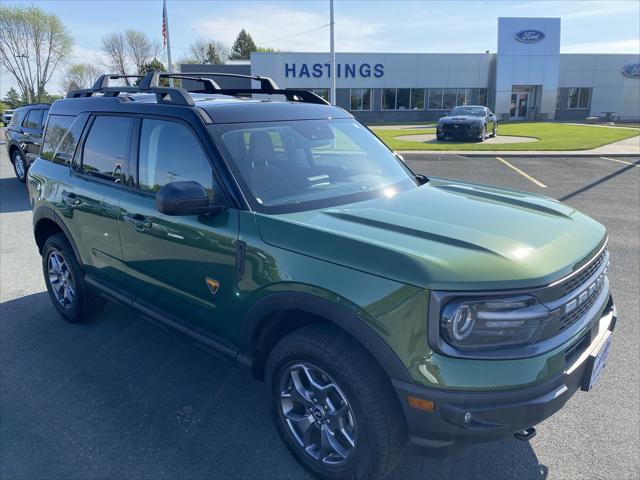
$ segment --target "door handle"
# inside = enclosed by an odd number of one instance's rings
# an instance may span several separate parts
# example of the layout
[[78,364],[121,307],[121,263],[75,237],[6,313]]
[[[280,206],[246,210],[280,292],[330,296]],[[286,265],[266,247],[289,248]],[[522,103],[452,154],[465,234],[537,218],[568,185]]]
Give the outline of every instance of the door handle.
[[78,199],[75,193],[63,191],[62,196],[63,200],[65,201],[72,206],[76,206],[80,205],[81,201],[82,200]]
[[132,223],[137,231],[151,230],[153,224],[148,218],[140,214],[136,213],[134,214],[128,214],[124,215],[123,219],[125,222]]

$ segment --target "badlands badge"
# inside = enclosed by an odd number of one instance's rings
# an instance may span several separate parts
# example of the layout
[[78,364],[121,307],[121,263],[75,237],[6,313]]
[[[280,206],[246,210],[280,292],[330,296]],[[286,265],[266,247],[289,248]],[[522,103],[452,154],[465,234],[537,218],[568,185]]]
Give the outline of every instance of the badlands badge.
[[220,284],[217,280],[207,277],[205,277],[205,281],[212,295],[216,294],[220,286]]

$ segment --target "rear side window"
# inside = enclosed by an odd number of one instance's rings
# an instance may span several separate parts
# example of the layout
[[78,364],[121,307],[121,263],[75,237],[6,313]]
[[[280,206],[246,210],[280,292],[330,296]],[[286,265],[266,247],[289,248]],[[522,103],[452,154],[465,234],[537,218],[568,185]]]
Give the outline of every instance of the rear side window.
[[48,120],[47,127],[45,131],[41,154],[41,158],[52,161],[57,164],[70,165],[78,144],[84,126],[86,122],[86,114],[78,117],[55,115],[51,115]]
[[121,184],[124,180],[128,171],[129,133],[133,122],[131,118],[116,116],[99,116],[95,118],[87,137],[83,149],[81,171],[86,174],[103,180]]
[[211,199],[213,199],[213,179],[211,166],[194,133],[187,127],[179,123],[168,121],[143,119],[140,137],[139,164],[139,190],[155,193],[165,184],[176,181],[196,181],[206,189]]
[[42,118],[43,110],[39,109],[37,110],[33,110],[29,111],[23,123],[23,127],[31,129],[37,129],[41,128],[42,122]]
[[10,122],[10,126],[21,125],[25,115],[25,111],[23,110],[21,111],[14,111],[13,115]]

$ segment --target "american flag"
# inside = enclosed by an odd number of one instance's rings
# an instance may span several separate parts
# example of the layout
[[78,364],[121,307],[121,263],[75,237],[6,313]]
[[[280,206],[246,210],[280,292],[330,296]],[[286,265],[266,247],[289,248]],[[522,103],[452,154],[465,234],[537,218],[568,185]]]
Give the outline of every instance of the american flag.
[[163,13],[162,28],[163,44],[163,48],[167,49],[167,15],[166,0],[163,0]]

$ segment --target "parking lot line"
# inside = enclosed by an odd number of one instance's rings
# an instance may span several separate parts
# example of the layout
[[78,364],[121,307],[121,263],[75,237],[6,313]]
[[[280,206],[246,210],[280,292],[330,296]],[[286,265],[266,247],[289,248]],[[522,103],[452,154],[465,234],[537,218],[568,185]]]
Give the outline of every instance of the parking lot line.
[[526,178],[533,183],[542,188],[547,188],[547,186],[538,180],[534,178],[525,172],[516,167],[507,161],[500,157],[496,157],[496,159]]
[[599,158],[603,159],[624,164],[633,166],[638,167],[640,167],[640,164],[636,163],[634,163],[623,160],[607,157],[601,157]]

